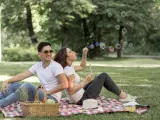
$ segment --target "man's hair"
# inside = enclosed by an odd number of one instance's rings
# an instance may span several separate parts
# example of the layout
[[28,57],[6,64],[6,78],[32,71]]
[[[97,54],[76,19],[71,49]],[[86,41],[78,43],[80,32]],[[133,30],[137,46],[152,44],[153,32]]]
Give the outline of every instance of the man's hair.
[[51,44],[47,42],[40,42],[37,48],[38,52],[41,52],[43,48],[44,47],[49,45],[50,47],[51,45]]

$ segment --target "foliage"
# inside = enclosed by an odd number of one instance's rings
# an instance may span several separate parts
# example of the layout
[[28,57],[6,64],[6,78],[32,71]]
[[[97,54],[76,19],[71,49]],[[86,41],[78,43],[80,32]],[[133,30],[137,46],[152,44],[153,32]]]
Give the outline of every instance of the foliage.
[[[133,48],[123,46],[123,53],[126,54],[145,54],[143,55],[153,54],[160,51],[160,25],[158,24],[160,20],[160,4],[159,0],[140,0],[142,1],[134,0],[130,1],[124,0],[119,1],[113,0],[64,0],[16,0],[12,1],[8,0],[2,0],[2,38],[2,43],[4,47],[9,43],[20,44],[22,47],[24,44],[33,45],[29,38],[29,33],[27,28],[26,17],[26,4],[30,5],[32,13],[32,21],[35,34],[36,35],[32,37],[37,37],[38,41],[48,41],[57,46],[68,46],[76,51],[80,53],[83,47],[87,46],[89,44],[93,44],[97,41],[102,41],[108,46],[114,46],[118,43],[119,35],[119,29],[121,26],[125,28],[122,29],[123,35],[123,43],[125,42],[133,44]],[[101,54],[99,52],[106,54],[103,50],[101,51],[97,48],[94,50],[90,50],[94,56]],[[4,38],[3,36],[8,36]]]
[[11,44],[10,47],[4,48],[2,55],[3,53],[3,60],[8,61],[35,61],[40,60],[37,54],[37,50],[33,47],[29,47],[28,49],[28,47],[24,48],[25,47],[20,47],[19,44],[15,44],[17,45],[15,47],[14,44]]
[[[37,48],[37,44],[33,46],[27,45],[28,44],[21,46],[19,45],[21,44],[17,44],[11,43],[7,46],[9,47],[4,47],[2,51],[3,56],[3,60],[6,61],[39,61],[40,59],[38,55]],[[55,52],[59,50],[61,48],[58,45],[54,44],[52,46],[52,50]],[[53,55],[54,57],[54,52]]]

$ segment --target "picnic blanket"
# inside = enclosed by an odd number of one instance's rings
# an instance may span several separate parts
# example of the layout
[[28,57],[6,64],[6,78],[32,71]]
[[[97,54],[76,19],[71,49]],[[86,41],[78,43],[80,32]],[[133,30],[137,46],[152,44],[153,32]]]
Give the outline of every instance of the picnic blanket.
[[[83,109],[82,106],[74,104],[70,104],[68,100],[65,98],[61,99],[60,105],[59,108],[59,116],[68,116],[78,114],[87,114],[89,115],[103,113],[122,112],[127,112],[124,107],[123,104],[115,99],[107,98],[107,99],[102,96],[97,99],[98,101],[98,108],[94,109]],[[21,105],[17,102],[18,103],[14,103],[2,109],[1,107],[0,110],[3,113],[4,117],[19,117],[23,116],[20,106]],[[139,107],[135,112],[139,114],[140,114],[147,111],[148,110],[147,106],[146,108]]]

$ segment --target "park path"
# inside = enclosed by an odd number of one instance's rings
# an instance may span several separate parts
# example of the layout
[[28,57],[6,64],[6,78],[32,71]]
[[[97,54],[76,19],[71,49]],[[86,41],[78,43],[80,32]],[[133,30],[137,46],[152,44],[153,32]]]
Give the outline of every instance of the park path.
[[[117,63],[111,62],[104,62],[106,63],[102,62],[94,62],[88,61],[87,64],[88,67],[91,63],[91,66],[95,66],[106,67],[132,67],[137,68],[135,67],[146,68],[160,68],[160,66],[159,62],[157,63],[142,63],[144,64],[140,63],[132,62],[134,63],[128,62],[121,62],[119,63],[115,62]],[[25,81],[30,82],[38,82],[40,81],[36,78],[38,77],[32,76],[34,77],[31,77],[27,79],[23,80]],[[0,81],[3,81],[11,77],[11,76],[4,75],[0,75]],[[26,62],[28,63],[23,62],[26,64],[32,65],[36,62]],[[11,63],[14,64],[22,64],[22,62],[14,62],[16,63]],[[75,62],[75,65],[79,64],[81,62]]]
[[160,55],[156,56],[154,56],[148,55],[150,56],[142,55],[122,55],[123,58],[147,58],[160,59]]
[[95,63],[88,63],[87,65],[91,64],[93,66],[108,67],[136,67],[149,68],[153,68],[160,67],[160,64],[133,64],[135,63],[131,64],[127,64],[123,63],[117,64],[118,63],[114,64],[105,64],[101,63],[103,64],[99,63],[101,64]]

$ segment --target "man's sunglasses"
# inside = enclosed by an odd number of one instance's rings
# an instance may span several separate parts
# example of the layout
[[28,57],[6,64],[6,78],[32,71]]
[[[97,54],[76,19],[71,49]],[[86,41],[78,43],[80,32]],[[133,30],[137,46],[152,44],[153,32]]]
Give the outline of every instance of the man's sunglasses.
[[44,50],[43,52],[44,54],[53,53],[53,50]]

